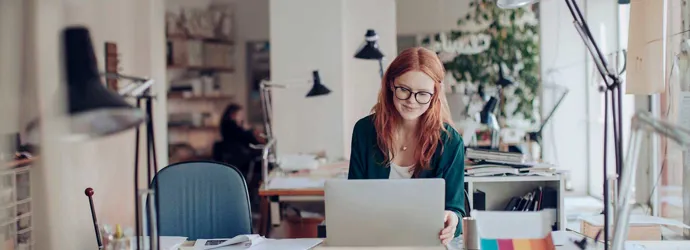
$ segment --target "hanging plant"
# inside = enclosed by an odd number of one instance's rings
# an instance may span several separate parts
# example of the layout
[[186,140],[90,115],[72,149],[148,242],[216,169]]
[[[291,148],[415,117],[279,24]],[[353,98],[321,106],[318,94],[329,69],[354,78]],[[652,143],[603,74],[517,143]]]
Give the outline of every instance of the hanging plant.
[[[458,20],[458,29],[445,34],[450,41],[465,40],[469,37],[490,36],[488,48],[479,53],[455,53],[454,57],[448,55],[449,52],[438,52],[445,53],[444,67],[455,79],[458,84],[464,84],[475,88],[481,85],[486,89],[495,89],[500,75],[498,70],[502,67],[504,76],[514,80],[516,84],[504,91],[503,102],[497,114],[502,119],[522,119],[537,123],[535,115],[538,111],[537,95],[540,81],[539,58],[539,38],[538,3],[529,8],[509,9],[501,9],[496,6],[494,0],[475,0],[469,3],[470,12]],[[424,40],[425,45],[430,46],[438,43],[443,36],[437,35]]]

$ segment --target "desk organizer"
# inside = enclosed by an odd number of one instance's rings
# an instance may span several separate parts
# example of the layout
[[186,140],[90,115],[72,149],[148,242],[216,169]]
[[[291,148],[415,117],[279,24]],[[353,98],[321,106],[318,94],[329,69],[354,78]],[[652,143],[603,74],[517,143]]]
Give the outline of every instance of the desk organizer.
[[31,160],[21,160],[4,166],[4,168],[0,168],[0,249],[6,249],[27,250],[32,249],[33,241],[31,236],[32,230],[32,209],[30,189],[30,178]]

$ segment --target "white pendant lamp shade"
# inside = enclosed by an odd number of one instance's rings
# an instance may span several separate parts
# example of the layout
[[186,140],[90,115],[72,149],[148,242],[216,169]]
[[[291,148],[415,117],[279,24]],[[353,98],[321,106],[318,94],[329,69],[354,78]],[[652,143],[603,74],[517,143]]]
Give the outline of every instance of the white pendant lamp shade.
[[626,89],[626,94],[653,94],[663,92],[665,88],[664,63],[665,46],[664,31],[666,28],[664,24],[664,0],[632,0],[630,4],[629,27],[628,52],[627,58]]
[[497,0],[497,6],[500,8],[505,9],[509,9],[520,8],[537,2],[540,0]]

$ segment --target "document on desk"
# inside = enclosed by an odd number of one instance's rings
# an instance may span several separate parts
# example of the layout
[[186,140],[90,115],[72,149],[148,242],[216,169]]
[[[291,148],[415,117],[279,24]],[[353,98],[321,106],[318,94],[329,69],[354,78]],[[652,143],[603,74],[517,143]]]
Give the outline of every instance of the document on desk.
[[296,189],[319,188],[323,188],[325,183],[325,179],[321,178],[297,177],[273,177],[269,182],[266,189]]
[[267,239],[257,234],[252,234],[250,235],[239,235],[230,239],[197,239],[194,245],[194,250],[210,250],[212,249],[219,250],[248,249],[261,244]]
[[267,239],[262,243],[252,247],[248,250],[274,250],[278,249],[283,250],[308,250],[313,248],[322,243],[323,239],[317,239],[305,238],[303,239]]

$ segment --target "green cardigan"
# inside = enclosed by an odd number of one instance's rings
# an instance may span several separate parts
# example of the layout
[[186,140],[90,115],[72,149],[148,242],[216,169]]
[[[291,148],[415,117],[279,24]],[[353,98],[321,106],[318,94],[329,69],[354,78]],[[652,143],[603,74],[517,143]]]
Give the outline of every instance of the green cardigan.
[[[441,134],[441,140],[431,161],[431,169],[422,171],[419,175],[419,178],[441,178],[445,179],[446,186],[445,195],[445,209],[457,213],[459,221],[455,235],[457,238],[462,232],[461,221],[466,212],[464,208],[465,201],[464,190],[464,146],[462,138],[456,130],[448,124],[443,125],[448,132],[439,131]],[[385,179],[389,178],[390,168],[382,164],[384,161],[384,156],[377,144],[377,134],[373,122],[373,117],[371,115],[361,119],[356,123],[353,131],[348,179]]]

